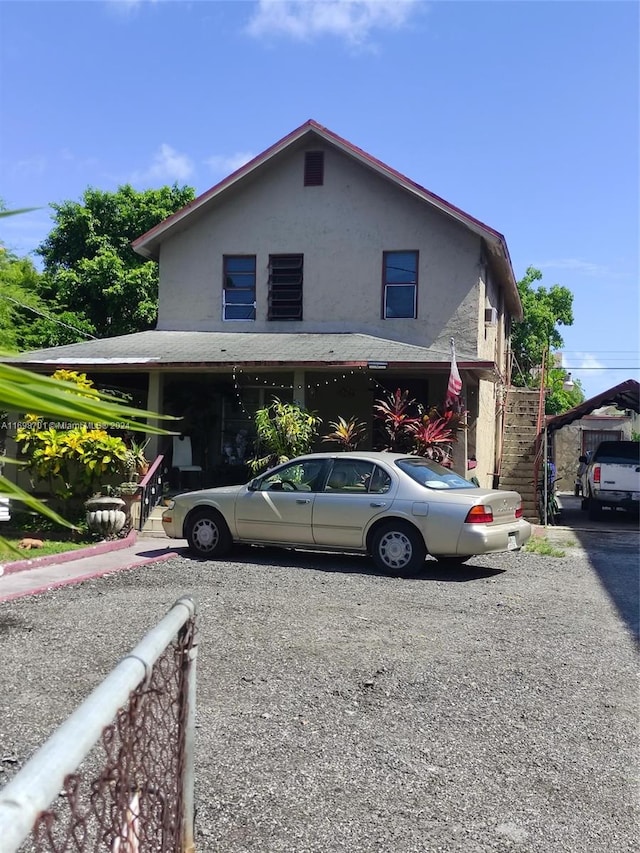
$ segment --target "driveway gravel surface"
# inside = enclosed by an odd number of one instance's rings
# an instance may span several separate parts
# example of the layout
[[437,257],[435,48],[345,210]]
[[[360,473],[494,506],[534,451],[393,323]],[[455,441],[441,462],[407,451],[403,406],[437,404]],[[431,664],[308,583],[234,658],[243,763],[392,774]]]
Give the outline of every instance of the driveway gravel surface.
[[[477,558],[455,572],[429,560],[419,578],[401,580],[378,575],[365,558],[246,548],[233,553],[231,561],[205,562],[182,556],[0,605],[0,782],[10,776],[182,594],[193,594],[200,611],[197,733],[196,848],[204,853],[375,851],[410,853],[495,851],[621,853],[640,850],[638,795],[638,698],[635,636],[620,606],[621,595],[637,611],[637,576],[629,573],[616,601],[584,545],[574,541],[562,559],[523,553]],[[616,545],[598,534],[598,547],[610,555],[612,575],[616,573]]]

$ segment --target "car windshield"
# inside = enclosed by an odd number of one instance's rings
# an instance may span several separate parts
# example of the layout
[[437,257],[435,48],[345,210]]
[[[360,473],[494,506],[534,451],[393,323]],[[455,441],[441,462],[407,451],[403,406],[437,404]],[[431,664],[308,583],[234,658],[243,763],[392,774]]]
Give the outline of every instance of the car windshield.
[[433,461],[423,457],[411,457],[398,460],[394,464],[419,484],[431,489],[445,490],[466,488],[471,489],[478,488],[475,484],[465,479],[449,469]]

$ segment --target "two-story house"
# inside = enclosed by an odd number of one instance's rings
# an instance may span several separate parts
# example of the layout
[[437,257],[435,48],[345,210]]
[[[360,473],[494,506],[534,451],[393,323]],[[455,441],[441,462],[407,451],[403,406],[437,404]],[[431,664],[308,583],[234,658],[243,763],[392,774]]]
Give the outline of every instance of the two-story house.
[[159,312],[156,330],[22,354],[18,360],[33,369],[52,371],[60,366],[87,371],[97,382],[131,389],[149,410],[184,415],[184,431],[192,436],[194,455],[214,483],[222,465],[243,460],[251,441],[253,412],[273,396],[300,402],[327,421],[354,415],[369,424],[369,446],[376,440],[372,404],[383,390],[407,389],[425,405],[443,406],[450,369],[450,338],[454,338],[469,426],[456,448],[455,468],[467,472],[465,456],[476,461],[473,473],[483,485],[490,485],[498,464],[504,395],[509,382],[509,337],[512,321],[522,319],[522,309],[505,239],[501,234],[427,190],[311,119],[134,242],[135,251],[159,262]]

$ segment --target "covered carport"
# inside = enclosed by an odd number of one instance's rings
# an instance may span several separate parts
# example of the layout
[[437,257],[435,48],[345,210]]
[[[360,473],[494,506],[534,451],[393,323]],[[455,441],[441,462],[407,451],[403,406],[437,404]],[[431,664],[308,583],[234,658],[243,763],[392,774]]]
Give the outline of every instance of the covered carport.
[[630,410],[640,414],[639,390],[640,384],[635,380],[629,379],[587,400],[566,412],[547,418],[546,427],[549,435],[567,425],[590,414],[597,409],[607,406],[614,406],[621,410]]
[[[542,446],[547,447],[550,458],[556,459],[556,443],[558,431],[606,406],[613,406],[623,413],[630,412],[640,413],[640,382],[629,379],[587,400],[570,410],[546,419]],[[569,477],[564,476],[558,483],[557,489],[560,494],[559,502],[562,508],[560,525],[577,529],[596,528],[602,530],[602,523],[589,522],[585,513],[581,512],[581,499],[573,496],[574,481]],[[623,530],[635,525],[635,522],[623,513],[608,513],[607,521]],[[576,451],[575,456],[576,470],[578,461],[577,457],[581,451]]]

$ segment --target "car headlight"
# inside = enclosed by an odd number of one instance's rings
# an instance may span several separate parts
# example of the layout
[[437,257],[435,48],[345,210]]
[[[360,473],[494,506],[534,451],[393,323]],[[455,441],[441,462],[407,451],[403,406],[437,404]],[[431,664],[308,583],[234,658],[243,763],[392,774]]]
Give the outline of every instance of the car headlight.
[[174,508],[176,503],[174,499],[170,499],[166,505],[166,509],[169,510],[173,509]]

